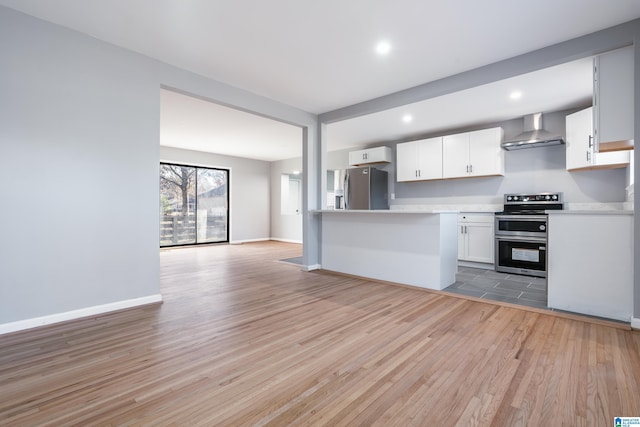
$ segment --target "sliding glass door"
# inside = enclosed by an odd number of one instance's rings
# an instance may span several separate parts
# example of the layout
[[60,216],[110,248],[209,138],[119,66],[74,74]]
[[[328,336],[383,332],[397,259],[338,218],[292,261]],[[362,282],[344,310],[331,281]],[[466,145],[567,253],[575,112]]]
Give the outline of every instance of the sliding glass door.
[[228,191],[229,171],[222,169],[197,167],[173,164],[160,163],[160,247],[209,243],[228,242],[229,195]]
[[217,169],[210,169],[198,168],[196,184],[198,190],[196,199],[197,205],[197,243],[206,243],[228,241],[228,171]]

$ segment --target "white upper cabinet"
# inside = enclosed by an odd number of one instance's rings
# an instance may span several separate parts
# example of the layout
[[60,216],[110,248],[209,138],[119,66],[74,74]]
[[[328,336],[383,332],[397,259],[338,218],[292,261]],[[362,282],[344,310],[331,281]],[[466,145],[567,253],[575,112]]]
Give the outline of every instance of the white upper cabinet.
[[598,55],[594,60],[594,71],[593,124],[596,147],[596,152],[600,149],[599,144],[616,143],[633,140],[634,136],[634,51],[632,46]]
[[438,137],[398,144],[396,148],[397,159],[396,166],[396,178],[398,182],[415,181],[437,179],[442,179],[442,137]]
[[566,170],[578,170],[591,167],[593,154],[592,122],[592,107],[566,116]]
[[357,166],[370,164],[389,163],[392,161],[392,153],[390,147],[381,146],[379,147],[372,148],[349,152],[349,166]]
[[462,133],[460,134],[448,135],[443,137],[443,156],[442,160],[443,176],[445,178],[451,178],[465,176],[469,176],[469,133]]
[[630,156],[630,151],[596,152],[593,137],[593,109],[591,107],[566,116],[566,169],[570,171],[576,171],[580,170],[624,167],[629,164]]
[[504,150],[500,147],[503,137],[503,129],[499,127],[445,136],[443,138],[443,178],[452,178],[486,176],[504,175]]

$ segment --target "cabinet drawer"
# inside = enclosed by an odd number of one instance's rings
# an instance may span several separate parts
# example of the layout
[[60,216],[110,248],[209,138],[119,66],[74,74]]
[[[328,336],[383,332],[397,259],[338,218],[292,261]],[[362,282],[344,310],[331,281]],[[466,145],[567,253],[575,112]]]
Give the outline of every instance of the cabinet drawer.
[[494,221],[494,217],[495,217],[493,213],[489,214],[479,213],[473,213],[469,214],[465,213],[460,213],[458,216],[458,222],[463,223],[485,223],[492,224]]

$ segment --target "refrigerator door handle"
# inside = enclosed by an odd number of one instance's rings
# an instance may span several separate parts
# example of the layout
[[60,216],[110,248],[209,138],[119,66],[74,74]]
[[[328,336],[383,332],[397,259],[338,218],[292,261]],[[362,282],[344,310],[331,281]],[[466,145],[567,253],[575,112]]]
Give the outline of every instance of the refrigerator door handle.
[[349,174],[348,170],[345,174],[343,186],[344,190],[344,208],[346,209],[350,209],[350,197],[349,178]]

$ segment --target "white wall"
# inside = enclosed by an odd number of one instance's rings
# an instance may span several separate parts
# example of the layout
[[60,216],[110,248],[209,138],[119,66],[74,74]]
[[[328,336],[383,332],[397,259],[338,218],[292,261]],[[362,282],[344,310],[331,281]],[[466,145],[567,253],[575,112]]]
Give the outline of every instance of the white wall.
[[297,215],[285,214],[282,213],[281,205],[282,195],[281,178],[284,173],[289,174],[294,171],[302,171],[302,157],[298,158],[276,161],[271,163],[271,236],[273,239],[298,243],[302,243],[303,239],[302,232],[302,214]]
[[224,168],[230,170],[230,242],[241,242],[270,239],[270,189],[271,185],[270,166],[269,162],[175,148],[162,146],[160,150],[160,161],[165,162],[192,165]]
[[[0,255],[0,333],[122,307],[124,302],[159,298],[158,206],[160,87],[167,87],[302,127],[307,170],[312,173],[307,180],[305,207],[317,208],[317,175],[313,172],[319,156],[316,116],[283,104],[177,68],[0,6],[0,173],[0,223],[3,227]],[[243,208],[256,202],[239,197],[235,201],[241,208],[233,220],[244,226],[232,230],[234,239],[269,237],[269,208],[260,217]],[[245,174],[240,184],[258,191],[260,204],[269,205],[269,164]],[[308,216],[304,226],[312,246],[305,248],[305,258],[317,263],[319,227],[317,219]],[[240,164],[232,167],[236,173],[245,169]]]

